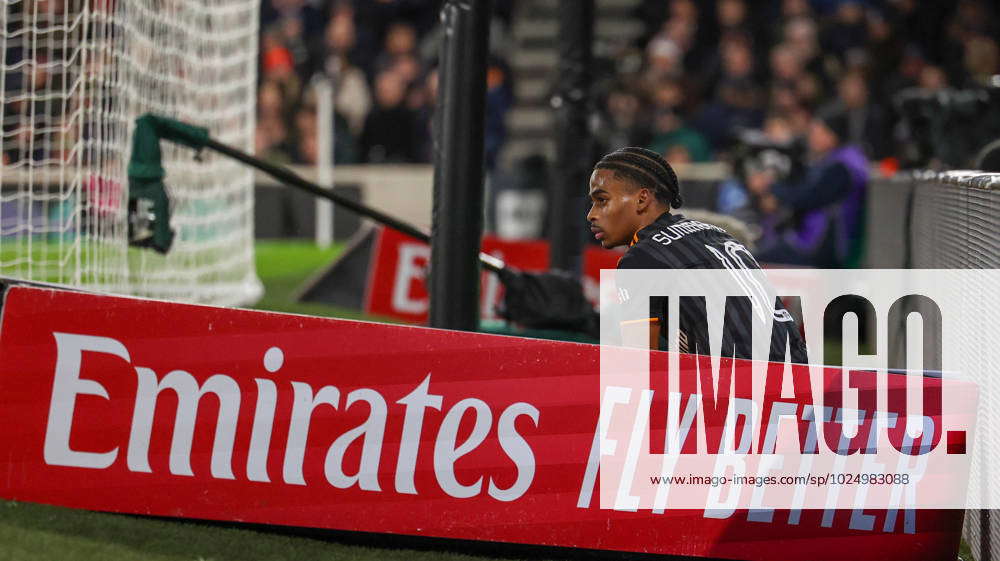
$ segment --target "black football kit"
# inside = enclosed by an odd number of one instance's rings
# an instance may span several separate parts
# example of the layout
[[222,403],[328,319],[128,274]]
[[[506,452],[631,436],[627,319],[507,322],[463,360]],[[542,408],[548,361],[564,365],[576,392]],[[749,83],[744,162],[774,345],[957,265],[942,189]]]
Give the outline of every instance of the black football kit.
[[[618,269],[727,269],[733,274],[734,286],[747,286],[746,279],[761,278],[746,271],[760,271],[760,266],[745,246],[720,227],[666,212],[652,223],[636,233],[627,252],[619,261]],[[726,298],[721,356],[733,356],[737,358],[764,358],[751,356],[753,322],[750,298]],[[678,351],[706,355],[719,355],[720,349],[709,349],[707,317],[704,297],[680,298],[679,313]],[[769,360],[784,361],[787,346],[791,362],[806,363],[807,359],[804,342],[795,321],[779,300],[775,301],[768,311],[772,316],[771,346]],[[647,309],[639,302],[626,302],[629,293],[619,285],[622,321],[658,321],[662,334],[666,332],[668,303],[666,298],[651,297]]]

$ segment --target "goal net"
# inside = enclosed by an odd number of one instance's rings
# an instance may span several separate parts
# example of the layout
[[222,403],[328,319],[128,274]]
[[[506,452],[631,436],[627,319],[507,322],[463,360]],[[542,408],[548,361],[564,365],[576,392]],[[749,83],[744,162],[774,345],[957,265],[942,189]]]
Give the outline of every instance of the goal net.
[[166,255],[128,246],[127,173],[131,135],[136,116],[151,112],[204,126],[215,139],[251,151],[254,131],[259,1],[253,0],[0,0],[0,78],[3,162],[0,171],[0,275],[150,297],[225,305],[248,304],[260,297],[261,286],[254,269],[252,172],[237,162],[208,153],[195,162],[192,151],[164,141],[162,149],[175,243]]

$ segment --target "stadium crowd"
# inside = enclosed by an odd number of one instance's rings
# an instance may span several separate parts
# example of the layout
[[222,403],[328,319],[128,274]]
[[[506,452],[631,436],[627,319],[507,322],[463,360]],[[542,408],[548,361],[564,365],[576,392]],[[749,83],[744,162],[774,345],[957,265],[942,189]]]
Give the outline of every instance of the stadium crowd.
[[644,0],[639,11],[647,31],[628,53],[641,56],[640,61],[619,55],[616,73],[603,103],[609,121],[605,134],[611,144],[624,143],[649,146],[673,161],[708,161],[732,145],[736,128],[762,128],[772,137],[805,136],[811,116],[820,108],[838,107],[848,116],[848,141],[861,146],[869,157],[879,159],[893,155],[899,132],[891,101],[896,93],[913,86],[935,91],[947,88],[980,85],[1000,70],[996,8],[986,1],[922,2],[915,0],[775,0],[770,2],[667,0]]
[[[985,0],[931,1],[909,0],[641,0],[630,15],[645,27],[635,40],[607,38],[595,42],[592,129],[599,154],[624,146],[647,146],[675,164],[724,160],[734,163],[738,173],[721,185],[714,209],[762,226],[764,254],[777,261],[837,267],[850,262],[859,238],[861,205],[870,163],[879,162],[888,170],[914,163],[913,148],[926,135],[901,118],[900,91],[940,92],[986,86],[1000,70],[1000,21],[995,4]],[[333,78],[336,113],[334,158],[337,163],[430,162],[432,157],[431,128],[436,98],[440,0],[264,0],[262,11],[261,61],[256,153],[274,161],[309,164],[317,161],[316,99],[310,84],[319,74]],[[514,102],[508,38],[515,0],[495,0],[487,94],[486,162],[493,169],[507,136],[504,117]],[[775,166],[765,160],[741,166],[747,144],[783,146],[793,165]],[[542,178],[537,157],[524,160],[522,174]],[[836,241],[822,233],[840,229]]]
[[[287,163],[311,164],[317,161],[317,104],[311,82],[321,76],[331,77],[334,86],[335,128],[335,163],[384,163],[431,162],[432,155],[430,127],[437,96],[437,72],[435,65],[440,37],[438,22],[440,0],[339,0],[332,2],[311,2],[307,0],[264,0],[262,7],[260,82],[258,98],[257,154],[270,160]],[[494,1],[496,17],[491,30],[494,38],[488,76],[488,88],[486,141],[489,161],[493,162],[506,136],[504,117],[514,98],[500,45],[510,21],[511,1]]]
[[[646,27],[639,40],[606,48],[605,60],[595,63],[595,88],[603,119],[594,124],[603,146],[645,145],[676,161],[710,162],[731,146],[738,128],[760,128],[773,137],[805,135],[811,117],[820,107],[839,106],[848,116],[848,140],[862,147],[868,157],[878,159],[893,155],[901,131],[890,99],[909,86],[933,90],[979,84],[1000,70],[997,10],[987,1],[921,2],[914,0],[773,0],[765,3],[742,0],[643,0],[634,14]],[[425,162],[430,160],[429,124],[437,93],[438,0],[265,0],[262,7],[261,66],[259,97],[258,153],[276,160],[304,163],[315,161],[315,99],[308,86],[318,73],[335,78],[337,162]],[[494,1],[496,14],[489,78],[488,152],[492,163],[505,138],[504,117],[513,100],[506,39],[515,0]]]

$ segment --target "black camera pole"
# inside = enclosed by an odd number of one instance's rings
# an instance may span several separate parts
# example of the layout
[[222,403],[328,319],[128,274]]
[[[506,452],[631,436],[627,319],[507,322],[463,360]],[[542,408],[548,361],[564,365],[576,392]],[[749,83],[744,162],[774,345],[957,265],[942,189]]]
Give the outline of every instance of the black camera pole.
[[583,218],[586,211],[585,199],[587,182],[593,163],[593,145],[588,127],[590,97],[594,14],[594,0],[560,0],[559,51],[557,90],[551,101],[556,123],[556,150],[555,177],[550,190],[549,205],[549,231],[551,263],[552,268],[567,271],[578,278],[582,266],[581,257],[584,240],[588,233]]
[[[478,261],[484,269],[497,273],[507,288],[505,299],[505,318],[528,327],[583,329],[594,322],[579,321],[583,314],[591,321],[595,316],[587,304],[580,282],[560,274],[534,273],[522,272],[505,264],[502,260],[481,252]],[[286,184],[335,203],[426,243],[431,243],[431,236],[410,224],[358,202],[350,200],[303,178],[287,168],[269,163],[240,150],[210,138],[207,129],[193,126],[171,119],[148,114],[143,117],[156,133],[157,137],[186,145],[198,151],[208,148],[257,169]],[[155,146],[157,153],[159,140],[150,137],[147,152]],[[551,313],[545,311],[558,301]],[[134,171],[130,162],[130,174]]]
[[[304,178],[287,168],[266,162],[237,149],[208,137],[203,143],[204,147],[209,148],[255,168],[278,180],[318,197],[323,198],[365,217],[370,218],[380,223],[428,244],[431,242],[431,236],[415,226],[357,201],[351,200]],[[507,267],[502,260],[481,252],[479,256],[481,264],[484,268],[493,272],[499,272]]]
[[427,281],[430,298],[429,324],[433,327],[474,331],[478,329],[480,271],[476,256],[481,245],[483,218],[485,109],[486,99],[486,73],[489,43],[489,28],[492,0],[465,1],[446,0],[441,9],[441,23],[445,31],[440,53],[440,85],[435,126],[433,215],[430,274]]

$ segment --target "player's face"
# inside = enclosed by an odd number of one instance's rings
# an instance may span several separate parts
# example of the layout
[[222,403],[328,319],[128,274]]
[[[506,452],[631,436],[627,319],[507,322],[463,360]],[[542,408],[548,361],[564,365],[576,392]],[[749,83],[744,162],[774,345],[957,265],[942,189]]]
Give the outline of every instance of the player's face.
[[614,171],[602,169],[593,171],[590,182],[589,194],[592,204],[587,216],[592,232],[597,240],[606,248],[628,244],[635,233],[640,229],[638,207],[639,190],[629,182],[614,177]]

